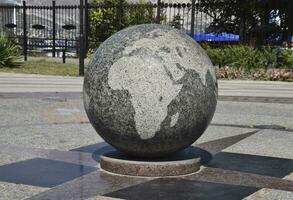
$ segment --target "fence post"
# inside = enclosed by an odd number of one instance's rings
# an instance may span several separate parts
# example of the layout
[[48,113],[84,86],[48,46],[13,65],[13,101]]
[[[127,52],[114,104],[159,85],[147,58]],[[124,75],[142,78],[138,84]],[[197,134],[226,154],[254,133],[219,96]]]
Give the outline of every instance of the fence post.
[[80,0],[80,34],[79,41],[80,39],[79,46],[79,75],[82,76],[84,75],[84,61],[85,55],[84,57],[85,52],[84,47],[84,0]]
[[89,11],[88,4],[88,0],[85,0],[85,57],[87,57],[87,55],[89,47]]
[[197,0],[192,0],[192,4],[191,17],[191,30],[190,34],[192,37],[193,38],[194,38],[194,34],[195,20],[195,1]]
[[62,54],[62,59],[63,63],[66,63],[66,58],[67,44],[67,39],[66,37],[65,42],[64,48]]
[[56,1],[52,1],[52,7],[53,23],[53,43],[52,52],[52,56],[55,57],[56,55]]
[[123,20],[122,22],[123,18],[122,20],[123,16],[123,1],[125,0],[119,0],[117,6],[116,16],[117,20],[117,29],[120,30],[123,28]]
[[27,2],[23,1],[23,46],[24,60],[27,61],[27,22],[26,7],[26,3]]
[[160,24],[161,16],[160,17],[161,13],[161,0],[157,0],[157,10],[156,23],[159,24]]

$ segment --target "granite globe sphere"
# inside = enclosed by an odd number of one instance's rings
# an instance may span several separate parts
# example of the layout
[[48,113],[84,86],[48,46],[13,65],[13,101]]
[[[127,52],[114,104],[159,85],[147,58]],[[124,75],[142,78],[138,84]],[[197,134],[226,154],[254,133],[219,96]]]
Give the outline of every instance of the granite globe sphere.
[[94,55],[85,78],[83,94],[85,110],[91,123],[97,132],[105,141],[121,151],[133,156],[146,157],[157,157],[164,156],[183,149],[191,145],[203,134],[214,114],[217,102],[218,91],[217,82],[213,65],[203,49],[189,36],[168,26],[150,24],[146,25],[139,25],[127,28],[115,34],[102,43]]

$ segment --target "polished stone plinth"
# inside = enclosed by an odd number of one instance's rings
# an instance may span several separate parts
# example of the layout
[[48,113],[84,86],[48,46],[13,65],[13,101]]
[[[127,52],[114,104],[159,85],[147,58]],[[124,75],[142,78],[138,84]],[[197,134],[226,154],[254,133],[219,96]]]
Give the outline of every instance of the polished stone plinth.
[[179,176],[190,174],[197,172],[200,168],[201,159],[197,152],[194,148],[188,148],[188,149],[168,157],[158,158],[150,160],[151,159],[145,159],[127,156],[127,155],[117,151],[108,152],[104,154],[100,157],[100,165],[101,169],[107,172],[123,175],[131,176],[154,177]]

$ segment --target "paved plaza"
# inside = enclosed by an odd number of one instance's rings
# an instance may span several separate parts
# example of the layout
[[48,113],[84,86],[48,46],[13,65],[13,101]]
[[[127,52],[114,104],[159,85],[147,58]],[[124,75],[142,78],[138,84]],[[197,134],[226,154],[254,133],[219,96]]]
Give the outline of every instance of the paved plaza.
[[2,73],[0,77],[0,200],[15,199],[34,199],[38,200],[49,199],[71,200],[118,199],[181,199],[258,200],[262,199],[273,200],[293,200],[293,83],[252,81],[219,81],[219,99],[216,112],[211,124],[204,134],[193,146],[198,149],[202,165],[199,172],[182,177],[150,178],[122,176],[107,173],[99,169],[99,156],[113,149],[103,141],[94,130],[90,124],[84,111],[82,99],[82,77],[56,77],[32,75],[8,74]]

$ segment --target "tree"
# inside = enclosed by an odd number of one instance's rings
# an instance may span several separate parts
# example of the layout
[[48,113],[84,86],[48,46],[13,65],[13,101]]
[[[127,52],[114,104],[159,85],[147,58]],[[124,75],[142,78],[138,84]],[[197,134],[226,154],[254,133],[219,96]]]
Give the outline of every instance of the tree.
[[235,34],[239,34],[241,42],[250,43],[254,44],[258,46],[263,45],[277,38],[281,38],[280,42],[286,41],[290,37],[291,41],[292,31],[292,12],[289,12],[291,6],[292,11],[292,0],[216,0],[212,1],[208,0],[202,0],[197,5],[199,10],[209,15],[213,20],[208,29],[210,32],[227,32]]
[[[139,24],[146,23],[155,23],[154,11],[155,11],[153,6],[151,3],[147,3],[143,0],[138,1],[136,4],[131,4],[123,0],[123,4],[121,8],[119,6],[119,1],[115,0],[94,0],[91,12],[90,13],[90,39],[93,43],[93,48],[96,48],[102,42],[116,32],[119,31],[119,27],[121,24],[121,28],[123,28]],[[121,19],[117,18],[121,15]],[[122,22],[119,26],[119,22]],[[121,12],[119,16],[119,12]]]

